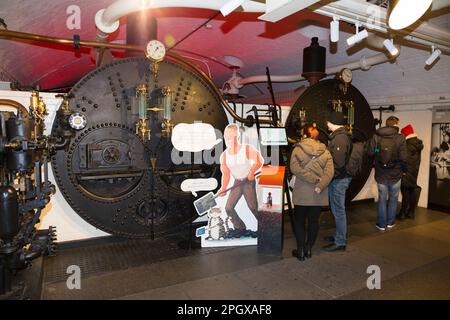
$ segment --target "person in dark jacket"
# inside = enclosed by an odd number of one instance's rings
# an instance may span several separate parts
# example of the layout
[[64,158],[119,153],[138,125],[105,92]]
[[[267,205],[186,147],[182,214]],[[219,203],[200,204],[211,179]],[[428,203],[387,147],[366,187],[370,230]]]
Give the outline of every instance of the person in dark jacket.
[[347,224],[345,204],[346,191],[350,184],[352,177],[346,172],[346,167],[350,154],[352,146],[351,138],[349,133],[345,127],[346,122],[341,112],[333,112],[330,116],[327,122],[328,129],[332,132],[329,137],[328,149],[332,155],[334,167],[334,176],[328,188],[330,207],[335,220],[336,230],[334,237],[327,237],[324,239],[332,243],[323,247],[323,250],[331,252],[338,251],[343,251],[346,249],[347,235]]
[[[370,141],[368,151],[368,156],[375,156],[375,177],[378,187],[378,197],[377,220],[376,227],[381,231],[395,227],[396,212],[398,203],[398,196],[400,189],[402,176],[406,173],[407,150],[406,146],[405,137],[399,133],[399,118],[392,116],[386,119],[386,126],[378,129]],[[383,163],[383,159],[385,153],[391,153],[390,160],[388,163]],[[385,205],[388,201],[387,210]],[[390,147],[385,147],[392,144]]]
[[293,256],[297,257],[300,261],[311,257],[311,249],[315,242],[318,234],[319,226],[319,219],[321,207],[328,205],[328,198],[327,187],[334,175],[333,161],[330,153],[324,144],[317,140],[319,132],[315,126],[311,125],[307,125],[303,130],[303,138],[301,142],[296,145],[292,153],[290,163],[290,169],[293,175],[296,177],[292,195],[293,202],[295,206],[294,211],[294,217],[297,245],[297,249],[292,252]]
[[417,206],[420,187],[417,184],[417,180],[421,159],[421,152],[424,147],[422,140],[420,140],[414,132],[413,127],[409,124],[400,131],[405,136],[408,155],[408,158],[406,164],[406,174],[402,177],[401,184],[402,202],[400,211],[397,217],[400,220],[406,217],[413,220],[415,216],[415,209]]

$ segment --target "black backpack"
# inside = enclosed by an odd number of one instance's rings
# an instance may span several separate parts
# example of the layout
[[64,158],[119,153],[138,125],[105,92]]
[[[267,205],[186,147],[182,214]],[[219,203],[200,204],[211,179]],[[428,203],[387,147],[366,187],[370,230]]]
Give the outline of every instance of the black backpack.
[[353,177],[358,175],[360,174],[362,170],[362,166],[364,158],[366,155],[366,144],[363,142],[355,142],[353,143],[352,143],[350,152],[346,165],[346,169],[347,173]]
[[396,145],[395,136],[380,136],[376,135],[375,138],[376,143],[375,154],[375,158],[378,163],[384,168],[391,168],[395,166],[396,162],[396,149],[397,149]]

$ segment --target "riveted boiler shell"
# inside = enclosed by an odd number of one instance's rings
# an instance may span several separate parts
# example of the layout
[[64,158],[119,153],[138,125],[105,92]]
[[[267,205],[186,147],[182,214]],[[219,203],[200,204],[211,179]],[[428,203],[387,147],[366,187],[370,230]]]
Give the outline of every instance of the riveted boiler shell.
[[[151,137],[150,142],[144,142],[135,132],[135,124],[138,118],[138,107],[135,90],[136,86],[145,83],[150,93],[155,88],[155,80],[150,71],[149,61],[144,58],[129,58],[112,63],[95,70],[83,78],[71,91],[74,96],[70,102],[71,109],[85,115],[87,119],[87,127],[75,133],[67,150],[60,150],[52,158],[52,168],[59,188],[66,200],[81,217],[94,226],[106,232],[116,235],[133,238],[156,236],[157,237],[179,232],[184,224],[188,222],[192,214],[192,196],[180,190],[180,183],[187,178],[220,178],[220,170],[217,164],[208,165],[174,164],[171,156],[174,149],[169,138],[161,136],[160,127],[162,112],[151,112],[150,119]],[[227,123],[227,118],[216,93],[202,78],[175,62],[166,60],[160,64],[157,80],[157,87],[169,86],[173,93],[172,124],[199,121],[210,124],[217,129],[223,131]],[[221,151],[223,147],[221,142],[211,151],[213,156]],[[155,106],[156,101],[149,93],[148,102],[149,107]],[[55,122],[52,130],[57,129],[60,124]],[[156,160],[154,170],[152,166],[152,160]],[[192,158],[189,153],[187,159]]]
[[[298,139],[300,126],[299,121],[301,108],[306,111],[307,122],[316,122],[320,130],[320,134],[319,139],[326,144],[328,143],[327,119],[333,110],[331,101],[339,97],[343,100],[354,101],[354,126],[353,135],[356,140],[361,141],[369,139],[375,132],[375,124],[373,115],[369,105],[362,93],[353,85],[349,85],[348,89],[345,95],[339,90],[340,81],[335,79],[323,80],[314,85],[307,88],[297,100],[290,112],[286,121],[286,128],[288,137],[292,139]],[[353,178],[347,193],[347,200],[353,199],[361,190],[369,177],[371,170],[371,160],[366,158],[364,162],[361,174]]]

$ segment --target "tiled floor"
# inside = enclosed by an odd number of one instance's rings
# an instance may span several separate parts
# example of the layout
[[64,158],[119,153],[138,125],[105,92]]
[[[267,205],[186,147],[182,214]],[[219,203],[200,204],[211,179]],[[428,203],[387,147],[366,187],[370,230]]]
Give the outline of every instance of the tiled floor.
[[[375,229],[375,203],[358,203],[349,208],[349,244],[346,252],[334,253],[321,252],[323,236],[332,234],[333,221],[329,212],[323,212],[321,219],[321,231],[311,259],[301,263],[289,255],[295,243],[290,222],[286,218],[283,258],[257,255],[255,247],[241,247],[215,251],[206,251],[184,256],[180,255],[165,261],[159,261],[105,272],[91,273],[82,279],[82,290],[68,290],[65,281],[50,281],[44,277],[42,299],[437,299],[450,299],[450,214],[419,208],[416,220],[400,221],[393,230],[381,233]],[[372,264],[381,267],[381,290],[369,290],[366,285],[369,275],[366,268]],[[62,254],[70,255],[70,249]]]

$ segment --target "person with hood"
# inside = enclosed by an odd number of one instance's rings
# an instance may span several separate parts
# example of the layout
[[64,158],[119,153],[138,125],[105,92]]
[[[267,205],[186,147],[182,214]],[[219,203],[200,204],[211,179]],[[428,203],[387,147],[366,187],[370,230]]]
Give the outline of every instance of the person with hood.
[[[295,206],[294,211],[294,221],[297,245],[297,249],[292,252],[293,256],[297,257],[300,261],[311,257],[311,250],[317,238],[319,227],[319,219],[321,207],[328,205],[328,200],[327,187],[334,174],[333,161],[330,153],[327,149],[325,145],[318,140],[319,132],[317,128],[313,125],[308,125],[303,128],[301,142],[296,144],[293,150],[290,161],[290,169],[292,174],[296,177],[292,195],[292,199]],[[306,227],[306,220],[308,220],[308,227]]]
[[420,188],[417,184],[417,180],[421,159],[421,152],[424,147],[422,140],[420,140],[414,132],[413,127],[409,124],[400,131],[405,137],[408,156],[406,164],[406,174],[402,176],[401,184],[402,202],[400,211],[397,218],[401,220],[405,217],[413,220],[415,216],[415,209],[419,200],[418,197],[420,194]]
[[398,203],[398,196],[400,189],[402,176],[406,173],[407,149],[404,135],[399,133],[399,120],[396,116],[391,116],[386,119],[386,126],[378,129],[369,142],[368,155],[375,156],[374,164],[375,168],[375,178],[378,188],[378,197],[377,218],[376,227],[381,231],[395,227],[396,212]]
[[331,211],[334,217],[336,228],[335,236],[329,236],[324,239],[332,243],[323,247],[324,251],[332,252],[339,251],[345,251],[347,242],[347,221],[345,204],[346,192],[350,184],[352,179],[351,175],[347,172],[346,168],[350,155],[352,147],[351,135],[345,127],[346,122],[342,112],[332,112],[327,122],[328,129],[332,132],[329,136],[328,149],[332,155],[334,167],[334,176],[330,184],[328,189]]

